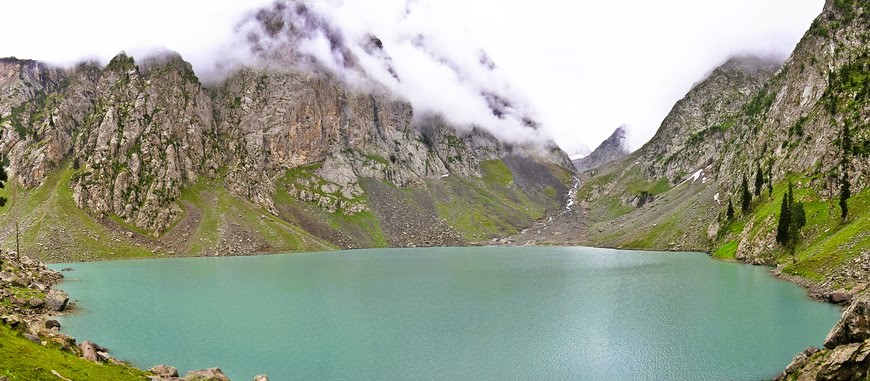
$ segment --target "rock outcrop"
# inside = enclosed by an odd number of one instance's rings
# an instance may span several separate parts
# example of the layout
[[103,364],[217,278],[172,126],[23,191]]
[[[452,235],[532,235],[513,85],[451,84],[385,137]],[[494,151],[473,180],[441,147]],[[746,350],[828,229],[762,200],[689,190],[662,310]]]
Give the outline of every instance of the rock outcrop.
[[[367,178],[401,188],[425,189],[451,175],[471,179],[482,179],[481,161],[513,159],[542,163],[550,178],[572,168],[567,156],[552,143],[504,143],[480,127],[451,125],[443,115],[417,113],[410,104],[383,89],[354,87],[325,71],[283,66],[280,61],[260,67],[242,68],[211,88],[204,88],[188,63],[175,53],[167,52],[137,62],[122,52],[104,68],[88,63],[64,70],[33,61],[2,59],[2,88],[11,95],[0,102],[0,153],[10,158],[9,173],[26,188],[40,186],[53,172],[66,171],[52,192],[65,192],[67,181],[75,204],[111,231],[111,240],[170,254],[203,244],[186,241],[200,222],[201,212],[180,200],[182,191],[206,182],[249,202],[292,225],[301,224],[313,235],[342,247],[364,247],[378,240],[379,232],[360,239],[358,227],[323,226],[317,211],[301,211],[285,201],[314,206],[330,215],[349,216],[373,211],[362,183]],[[221,216],[219,243],[200,248],[196,254],[237,253],[272,250],[262,239],[260,226],[243,228]],[[55,259],[59,241],[69,247],[100,236],[86,225],[71,226],[74,234],[35,221],[23,227],[29,231],[40,225],[39,244]],[[431,200],[426,202],[427,219],[441,219]],[[437,235],[457,236],[449,225]],[[413,245],[426,244],[423,238],[410,241],[391,239]],[[564,195],[558,192],[547,200],[560,202]],[[12,228],[9,223],[0,233],[8,237]],[[65,203],[66,194],[49,199]],[[168,234],[175,225],[187,230]],[[305,249],[324,245],[308,242]],[[210,200],[214,193],[196,195]],[[529,120],[527,128],[532,131],[537,126]],[[511,198],[538,198],[516,194]],[[275,198],[284,200],[279,210]]]
[[866,294],[857,298],[844,313],[842,318],[829,334],[825,341],[823,349],[809,348],[795,357],[782,374],[778,376],[776,380],[850,380],[861,381],[870,376],[870,294]]
[[200,175],[214,175],[220,163],[216,156],[219,149],[211,102],[189,65],[175,54],[166,54],[146,60],[140,69],[131,58],[123,54],[114,58],[102,72],[96,86],[95,111],[89,117],[76,142],[74,159],[83,167],[83,171],[77,173],[73,182],[74,199],[79,206],[103,215],[114,214],[139,227],[159,233],[171,224],[182,212],[176,201],[182,187],[194,183]]

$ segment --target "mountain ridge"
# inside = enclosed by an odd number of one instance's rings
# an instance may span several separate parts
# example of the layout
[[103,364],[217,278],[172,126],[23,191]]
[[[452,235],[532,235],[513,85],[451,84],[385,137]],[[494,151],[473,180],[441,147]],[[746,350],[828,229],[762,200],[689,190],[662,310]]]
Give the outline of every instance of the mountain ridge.
[[627,155],[629,151],[626,139],[626,126],[619,127],[606,139],[588,155],[578,159],[571,160],[578,172],[582,172],[594,169],[611,162],[619,159]]
[[[564,203],[572,175],[568,156],[554,145],[503,143],[483,129],[454,127],[437,115],[417,115],[409,104],[384,95],[358,92],[332,77],[290,70],[241,69],[220,84],[205,89],[182,56],[171,52],[144,59],[141,64],[121,53],[102,68],[90,62],[65,70],[34,61],[2,60],[3,89],[12,95],[2,101],[0,152],[9,158],[9,172],[22,196],[57,197],[37,190],[43,185],[58,193],[69,187],[73,204],[98,224],[79,234],[82,238],[100,236],[132,244],[127,256],[198,254],[289,251],[328,247],[410,246],[458,244],[487,239],[522,228]],[[63,225],[46,221],[50,213],[78,214],[64,201],[54,206],[15,205],[25,217],[26,248],[43,254],[64,239],[37,229]],[[376,203],[372,192],[388,192],[389,187],[413,190],[417,195],[403,201],[418,213],[385,213],[391,203]],[[230,202],[234,197],[249,202],[229,218],[226,204],[207,204],[213,197]],[[197,227],[210,215],[219,219],[217,237]],[[59,252],[39,259],[56,260],[72,255],[75,244],[54,247]],[[464,215],[440,205],[461,200],[470,206]],[[83,257],[94,259],[109,254],[110,248],[85,244],[96,249]],[[2,236],[9,242],[13,217],[4,214]],[[476,184],[475,191],[467,192],[451,184],[461,179]],[[396,228],[385,229],[399,222],[422,233],[407,234]],[[505,201],[495,208],[485,208],[493,197]],[[280,231],[302,236],[282,242]],[[520,180],[546,174],[540,182]],[[164,237],[175,237],[181,244],[166,243]],[[189,194],[188,189],[199,189],[204,197]],[[178,226],[193,230],[171,234]],[[506,176],[518,183],[495,181]],[[8,197],[16,205],[14,188]],[[209,244],[192,242],[191,235]]]

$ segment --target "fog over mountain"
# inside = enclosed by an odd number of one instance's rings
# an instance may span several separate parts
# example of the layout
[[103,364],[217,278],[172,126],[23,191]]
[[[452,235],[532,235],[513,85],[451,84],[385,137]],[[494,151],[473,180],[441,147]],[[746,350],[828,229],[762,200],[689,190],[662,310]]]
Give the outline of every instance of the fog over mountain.
[[[137,8],[136,15],[130,15],[124,2],[87,1],[7,4],[0,34],[17,36],[0,44],[0,56],[14,56],[67,64],[93,57],[105,63],[121,49],[139,58],[157,49],[175,50],[193,64],[200,78],[217,80],[240,62],[251,63],[251,35],[259,35],[259,45],[291,47],[316,65],[360,86],[376,86],[409,100],[418,109],[442,114],[458,125],[480,125],[506,140],[553,138],[569,153],[586,152],[606,138],[614,125],[628,124],[627,141],[634,149],[650,138],[673,103],[698,79],[731,56],[745,52],[785,58],[822,6],[822,0],[705,2],[673,0],[652,3],[632,1],[566,3],[554,0],[538,2],[479,0],[379,0],[375,2],[359,0],[298,1],[274,3],[264,0],[175,2],[158,0]],[[270,36],[257,18],[257,9],[274,9],[282,3],[284,22],[310,28]],[[353,56],[353,63],[344,60],[338,50]],[[297,7],[305,8],[305,17],[293,11]],[[291,35],[298,39],[288,44]]]

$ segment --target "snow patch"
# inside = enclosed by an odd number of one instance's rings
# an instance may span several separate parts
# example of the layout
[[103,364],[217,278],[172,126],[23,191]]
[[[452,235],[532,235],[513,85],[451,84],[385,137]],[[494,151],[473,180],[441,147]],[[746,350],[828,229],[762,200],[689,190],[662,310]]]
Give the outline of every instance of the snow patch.
[[577,160],[585,157],[588,156],[587,154],[579,153],[569,156],[570,161],[571,160]]
[[704,172],[704,169],[700,169],[697,171],[685,180],[676,186],[684,185],[683,184],[690,181],[691,179],[691,184],[693,184],[697,181],[703,177],[702,184],[706,182],[706,177],[703,176]]

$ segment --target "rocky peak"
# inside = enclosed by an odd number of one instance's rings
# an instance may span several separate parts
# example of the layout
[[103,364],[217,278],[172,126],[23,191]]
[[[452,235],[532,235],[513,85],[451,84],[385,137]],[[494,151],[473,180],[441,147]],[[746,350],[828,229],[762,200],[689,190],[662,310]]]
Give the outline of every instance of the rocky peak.
[[730,59],[715,69],[704,79],[695,84],[685,97],[676,103],[664,120],[653,138],[639,150],[644,160],[642,160],[644,173],[648,178],[666,177],[673,180],[711,164],[728,131],[737,123],[736,115],[741,111],[743,106],[760,90],[776,71],[778,66],[776,62],[766,58],[743,56]]
[[572,162],[577,171],[581,172],[597,168],[608,163],[619,159],[627,155],[629,151],[626,140],[626,129],[624,125],[619,127],[589,155]]
[[114,214],[140,227],[159,232],[170,224],[181,212],[175,201],[182,186],[193,183],[200,174],[214,173],[219,165],[214,155],[218,152],[211,100],[190,70],[190,66],[175,56],[161,57],[145,60],[147,69],[139,70],[132,58],[122,53],[115,57],[102,72],[96,88],[94,113],[90,115],[76,143],[76,157],[83,167],[73,178],[74,200],[81,207],[90,209],[100,214]]

